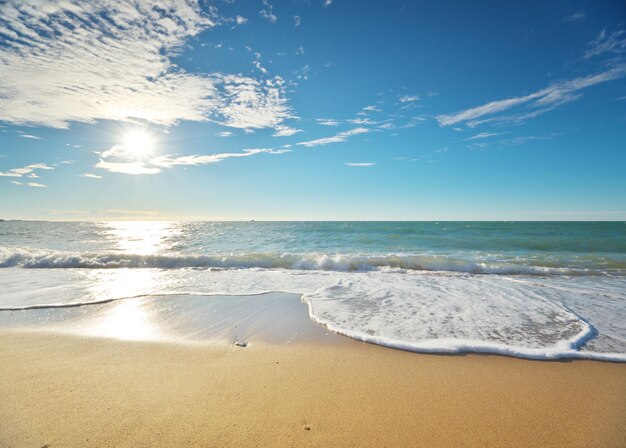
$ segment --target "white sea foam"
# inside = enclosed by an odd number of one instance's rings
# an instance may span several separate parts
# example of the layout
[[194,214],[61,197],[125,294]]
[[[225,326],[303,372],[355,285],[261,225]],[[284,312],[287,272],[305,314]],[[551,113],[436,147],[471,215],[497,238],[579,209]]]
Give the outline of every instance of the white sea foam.
[[106,269],[127,268],[250,268],[336,271],[343,272],[389,269],[424,271],[444,271],[483,274],[524,275],[601,275],[625,268],[622,262],[599,269],[595,266],[591,267],[569,267],[534,264],[529,260],[521,260],[517,264],[510,261],[478,261],[433,254],[412,255],[406,254],[334,254],[312,253],[301,254],[283,253],[226,253],[214,255],[147,254],[116,252],[89,252],[79,253],[27,248],[0,247],[0,268],[17,267],[33,269],[60,268]]
[[6,310],[42,306],[64,306],[98,302],[142,295],[194,294],[246,295],[274,291],[300,293],[308,305],[311,318],[337,332],[360,340],[413,351],[442,353],[479,352],[495,353],[535,359],[580,358],[626,361],[626,278],[621,277],[479,275],[466,273],[436,272],[386,269],[357,272],[349,271],[250,268],[246,269],[53,269],[27,270],[14,267],[0,270],[0,279],[4,289],[0,293],[0,308]]

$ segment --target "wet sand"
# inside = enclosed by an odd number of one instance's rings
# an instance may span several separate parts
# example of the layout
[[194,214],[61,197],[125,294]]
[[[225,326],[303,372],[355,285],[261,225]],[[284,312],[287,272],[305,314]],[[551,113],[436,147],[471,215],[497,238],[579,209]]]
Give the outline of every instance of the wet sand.
[[[626,447],[626,365],[592,361],[549,362],[480,355],[421,355],[357,342],[328,332],[301,318],[307,307],[294,305],[293,312],[270,311],[266,312],[232,333],[233,320],[223,324],[217,339],[206,336],[204,342],[182,343],[169,338],[152,341],[89,337],[80,332],[60,332],[57,317],[40,315],[35,326],[23,313],[4,317],[20,324],[8,325],[6,319],[0,336],[0,447],[53,447],[338,446],[424,446],[509,447],[513,446]],[[236,347],[233,340],[245,337],[248,347]],[[281,315],[282,325],[267,325]],[[66,316],[65,322],[76,322],[75,318]],[[296,331],[300,338],[286,338]],[[228,312],[217,320],[224,322]],[[84,318],[93,319],[91,311]]]

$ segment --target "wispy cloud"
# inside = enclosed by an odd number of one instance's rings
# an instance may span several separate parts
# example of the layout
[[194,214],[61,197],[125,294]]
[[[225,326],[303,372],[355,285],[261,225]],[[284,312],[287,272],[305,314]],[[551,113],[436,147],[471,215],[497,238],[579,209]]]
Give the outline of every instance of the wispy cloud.
[[607,33],[606,29],[603,29],[596,39],[590,42],[588,50],[584,53],[584,58],[587,59],[600,55],[608,53],[609,54],[616,55],[626,53],[626,30],[622,29],[616,31],[610,34]]
[[83,173],[78,176],[85,178],[100,179],[102,178],[102,176],[90,173]]
[[402,103],[410,103],[415,102],[420,100],[420,96],[418,95],[404,95],[399,98],[399,101]]
[[[596,74],[555,83],[548,87],[523,96],[490,102],[483,105],[452,114],[443,114],[436,117],[442,126],[448,126],[462,123],[479,124],[500,119],[507,121],[518,121],[533,118],[566,103],[576,100],[582,95],[580,91],[586,88],[602,83],[623,77],[626,73],[626,65],[621,64],[605,71]],[[514,109],[515,114],[505,117],[493,118],[493,115]],[[492,117],[484,120],[476,121],[488,116]]]
[[369,128],[358,127],[347,131],[340,132],[334,136],[316,139],[314,140],[296,143],[301,146],[311,147],[325,145],[333,143],[344,142],[349,138],[355,135],[367,133],[372,131]]
[[222,132],[218,132],[216,135],[220,137],[229,137],[233,135],[233,132],[227,131],[220,131]]
[[370,105],[363,108],[363,111],[368,112],[381,112],[381,109],[375,105]]
[[469,141],[473,140],[482,139],[505,134],[505,133],[484,132],[483,132],[465,139],[465,141]]
[[534,141],[544,141],[551,140],[564,134],[561,133],[552,132],[546,135],[536,135],[518,136],[511,138],[503,139],[499,141],[500,144],[507,145],[518,145],[523,144]]
[[147,0],[126,1],[116,0],[85,2],[25,0],[0,3],[0,32],[3,44],[0,49],[0,119],[15,124],[41,125],[65,128],[73,121],[90,123],[99,120],[145,120],[167,126],[182,120],[212,121],[239,128],[273,127],[289,115],[280,80],[275,79],[269,83],[262,83],[253,78],[216,73],[192,74],[181,69],[170,60],[180,52],[186,40],[213,26],[217,19],[213,9],[203,13],[196,0],[164,0],[157,5]]
[[21,177],[33,174],[34,171],[39,170],[54,170],[54,167],[46,164],[38,163],[40,164],[31,164],[24,167],[19,168],[15,168],[5,172],[0,172],[0,177]]
[[346,123],[357,125],[376,125],[380,123],[371,119],[367,117],[363,118],[359,117],[357,118],[345,120]]
[[299,27],[301,23],[301,19],[300,16],[296,15],[294,15],[293,18],[295,27]]
[[265,7],[266,8],[260,11],[259,10],[259,14],[264,18],[268,20],[272,23],[276,23],[278,19],[276,15],[273,14],[273,5],[269,4],[270,3],[266,0],[262,0],[262,3]]
[[31,134],[19,134],[21,137],[29,139],[42,140],[43,140],[42,138]]
[[326,126],[337,126],[340,124],[339,121],[332,119],[325,119],[319,118],[315,120],[318,122],[316,123]]
[[346,163],[347,166],[352,167],[371,167],[376,165],[376,163],[372,162],[349,162],[351,163]]
[[333,0],[324,0],[323,6],[326,7],[330,6],[333,2]]
[[159,174],[162,170],[158,167],[146,165],[144,162],[138,161],[133,162],[123,161],[109,161],[101,159],[95,166],[97,168],[103,169],[110,172],[117,173],[134,175],[151,174]]
[[301,129],[293,128],[288,126],[282,125],[278,125],[276,128],[276,132],[272,135],[275,137],[282,137],[291,136],[302,131]]
[[581,21],[585,19],[586,15],[584,11],[578,11],[574,13],[563,18],[562,21],[566,23],[573,23]]
[[47,188],[47,185],[35,182],[31,182],[25,183],[13,180],[14,181],[10,181],[12,184],[20,186],[25,186],[37,188]]
[[179,165],[189,165],[196,166],[201,165],[214,164],[230,158],[236,158],[247,157],[259,154],[272,154],[274,155],[287,153],[291,151],[287,149],[282,149],[278,150],[262,148],[260,149],[246,149],[241,152],[225,153],[221,153],[206,155],[196,155],[176,157],[168,156],[158,157],[151,160],[150,163],[156,166],[164,168],[170,168]]
[[111,149],[100,153],[101,158],[95,167],[111,172],[134,175],[157,174],[166,169],[181,165],[187,165],[194,166],[212,164],[218,163],[230,158],[236,158],[247,157],[259,154],[272,154],[274,155],[287,153],[292,151],[285,149],[245,149],[241,152],[219,153],[204,155],[175,156],[169,155],[154,157],[146,161],[140,160],[131,160],[116,152],[112,147]]
[[232,75],[219,76],[223,90],[221,104],[218,110],[214,111],[216,121],[226,126],[244,129],[274,128],[286,119],[293,118],[291,112],[283,95],[285,81],[279,77],[260,82],[249,78]]
[[235,20],[238,25],[242,25],[247,23],[248,21],[248,19],[242,16],[238,15],[237,15],[235,19]]

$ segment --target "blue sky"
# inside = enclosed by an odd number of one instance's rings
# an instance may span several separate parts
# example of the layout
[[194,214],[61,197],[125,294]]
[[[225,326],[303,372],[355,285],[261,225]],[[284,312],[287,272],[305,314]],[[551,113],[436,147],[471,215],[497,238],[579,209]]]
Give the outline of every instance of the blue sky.
[[8,1],[0,5],[0,217],[49,220],[148,219],[273,219],[440,220],[447,219],[626,220],[626,7],[623,1],[483,2],[421,1],[215,1],[167,0],[156,9],[150,1]]

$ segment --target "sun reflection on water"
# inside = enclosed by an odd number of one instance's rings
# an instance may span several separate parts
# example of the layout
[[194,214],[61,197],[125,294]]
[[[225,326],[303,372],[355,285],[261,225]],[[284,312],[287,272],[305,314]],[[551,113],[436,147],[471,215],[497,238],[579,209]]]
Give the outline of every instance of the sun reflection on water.
[[99,270],[89,273],[93,280],[93,284],[89,289],[89,297],[95,300],[105,300],[132,297],[160,292],[163,292],[167,286],[158,274],[158,269],[131,269]]
[[178,236],[182,233],[180,223],[161,221],[114,221],[106,223],[106,236],[111,239],[116,249],[125,253],[129,253],[143,255],[152,255],[164,252],[173,249]]
[[119,301],[107,307],[106,311],[99,315],[92,321],[86,323],[83,328],[82,333],[90,336],[94,336],[128,340],[154,340],[159,338],[161,330],[150,311],[150,305],[148,300],[144,299],[133,299]]
[[[93,282],[88,294],[90,300],[104,300],[130,298],[102,305],[101,311],[82,323],[78,329],[80,333],[91,336],[104,337],[131,340],[157,340],[163,333],[150,297],[138,297],[166,293],[171,285],[164,277],[161,270],[153,268],[119,268],[117,269],[97,269],[87,273]],[[102,237],[106,239],[111,250],[128,255],[148,256],[159,255],[175,250],[183,230],[181,224],[173,222],[115,221],[103,224]]]

